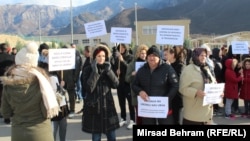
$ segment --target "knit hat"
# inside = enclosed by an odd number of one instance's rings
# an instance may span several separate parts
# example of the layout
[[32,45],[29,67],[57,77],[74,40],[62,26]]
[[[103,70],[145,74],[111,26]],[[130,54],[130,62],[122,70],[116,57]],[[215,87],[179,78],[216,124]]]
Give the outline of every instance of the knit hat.
[[159,49],[155,46],[151,46],[148,50],[147,52],[147,56],[151,54],[153,54],[160,58],[160,53]]
[[23,65],[36,67],[38,63],[38,59],[39,55],[38,50],[38,46],[35,42],[31,42],[27,44],[26,47],[22,48],[19,52],[18,51],[15,57],[15,61],[16,65]]

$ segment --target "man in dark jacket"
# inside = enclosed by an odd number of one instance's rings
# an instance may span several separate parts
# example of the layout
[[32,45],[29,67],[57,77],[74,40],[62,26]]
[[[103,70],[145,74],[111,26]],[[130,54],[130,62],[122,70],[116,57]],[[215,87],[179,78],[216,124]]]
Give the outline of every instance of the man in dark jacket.
[[75,48],[75,64],[75,68],[70,70],[64,70],[63,77],[64,82],[65,80],[66,85],[66,89],[68,93],[69,97],[69,108],[70,112],[68,117],[71,118],[73,118],[75,115],[75,107],[76,93],[76,89],[75,91],[77,81],[79,78],[80,73],[82,65],[82,59],[80,55],[80,53],[75,47],[75,44],[71,44],[71,47],[70,47],[66,45],[62,48]]
[[113,51],[113,58],[111,58],[111,62],[113,71],[114,71],[119,79],[119,84],[117,88],[117,92],[118,96],[119,104],[121,112],[121,117],[120,126],[122,126],[125,124],[127,124],[126,111],[126,99],[128,103],[128,105],[130,116],[130,120],[127,127],[129,127],[135,124],[135,111],[133,106],[132,105],[132,101],[130,89],[130,84],[125,81],[125,77],[127,69],[128,64],[133,60],[133,55],[129,53],[129,50],[125,44],[119,44]]
[[138,71],[134,80],[132,89],[136,93],[145,101],[148,101],[149,97],[158,96],[164,97],[168,97],[168,105],[169,109],[167,117],[165,118],[142,117],[142,124],[145,125],[157,125],[157,124],[161,125],[174,124],[174,119],[172,113],[172,101],[174,97],[178,91],[179,85],[178,78],[176,73],[172,66],[166,63],[162,60],[160,58],[160,53],[159,49],[155,46],[151,46],[147,52],[147,63],[142,66]]
[[[84,69],[91,64],[90,61],[90,48],[92,47],[88,46],[85,46],[84,49],[83,54],[85,58],[85,61],[82,67],[82,73]],[[83,99],[84,99],[86,95],[85,92],[84,88],[83,87],[83,82],[81,82],[82,88],[82,95]],[[82,74],[81,77],[82,79]]]
[[[85,58],[84,65],[83,63],[82,69],[81,71],[83,72],[85,68],[91,64],[90,54],[91,48],[91,47],[87,45],[87,46],[84,47],[83,54]],[[84,86],[83,77],[82,72],[80,78],[82,90],[81,94],[82,92],[83,101],[85,100],[86,96],[86,89],[85,91]],[[83,108],[81,110],[76,113],[79,114],[83,112]],[[83,103],[83,107],[84,107],[84,101]]]
[[[8,54],[7,51],[8,45],[5,43],[1,43],[0,46],[1,53],[0,54],[0,76],[3,76],[5,72],[8,68],[9,67],[14,64],[15,64],[15,60],[13,55]],[[3,86],[0,81],[0,107],[1,105],[1,101]],[[4,121],[7,125],[8,124],[10,123],[10,119],[4,119]],[[1,114],[0,112],[0,116],[1,118]]]

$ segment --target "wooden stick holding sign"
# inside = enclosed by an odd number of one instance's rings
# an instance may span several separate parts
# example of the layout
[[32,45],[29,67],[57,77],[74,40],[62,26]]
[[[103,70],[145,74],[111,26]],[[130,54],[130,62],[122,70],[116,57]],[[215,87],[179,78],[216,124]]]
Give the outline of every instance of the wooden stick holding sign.
[[[240,54],[240,67],[239,71],[240,75],[244,78],[243,69],[243,62],[242,58],[243,54]],[[241,80],[241,85],[243,85],[243,81],[244,79]],[[240,87],[240,89],[241,89],[241,88]],[[239,89],[239,91],[240,91],[240,90]]]
[[[117,74],[119,80],[120,72],[120,62],[121,48],[121,44],[117,45],[119,46],[119,57],[117,54],[118,60],[118,65]],[[116,47],[117,47],[117,46],[116,45]]]
[[61,81],[63,81],[63,70],[61,70]]
[[[242,65],[242,60],[243,62],[242,57],[243,54],[248,54],[249,52],[248,46],[248,42],[246,41],[233,41],[231,42],[232,46],[232,53],[235,54],[240,54],[240,64],[241,62],[240,71],[241,75],[243,75],[242,72],[243,74]],[[243,81],[242,79],[242,83],[243,85]]]

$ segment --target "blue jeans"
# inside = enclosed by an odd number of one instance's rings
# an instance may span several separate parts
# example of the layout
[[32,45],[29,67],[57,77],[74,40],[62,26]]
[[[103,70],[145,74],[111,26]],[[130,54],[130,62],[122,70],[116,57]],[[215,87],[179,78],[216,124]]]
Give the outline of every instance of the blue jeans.
[[[83,99],[82,94],[81,80],[80,77],[79,77],[76,84],[76,94],[78,99],[81,100]],[[79,76],[81,76],[80,74]]]
[[225,109],[225,114],[229,116],[229,115],[233,113],[231,113],[232,104],[234,99],[232,99],[226,98]]
[[[107,133],[106,132],[107,140],[108,141],[116,141],[116,137],[115,130],[114,130],[112,131],[111,131]],[[101,137],[102,133],[93,133],[92,136],[92,141],[101,141]]]

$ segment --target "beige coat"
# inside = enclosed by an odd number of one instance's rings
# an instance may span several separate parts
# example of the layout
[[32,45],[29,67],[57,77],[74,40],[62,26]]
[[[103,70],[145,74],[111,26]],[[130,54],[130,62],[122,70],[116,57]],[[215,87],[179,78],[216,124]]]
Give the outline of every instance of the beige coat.
[[[180,80],[179,91],[183,96],[183,105],[184,111],[183,115],[185,119],[192,121],[199,122],[205,122],[210,123],[212,119],[213,113],[213,106],[210,104],[202,107],[203,99],[204,98],[196,97],[196,94],[197,90],[204,90],[204,84],[200,68],[193,64],[190,64],[184,68],[180,77]],[[214,78],[213,79],[214,84],[216,82]]]

